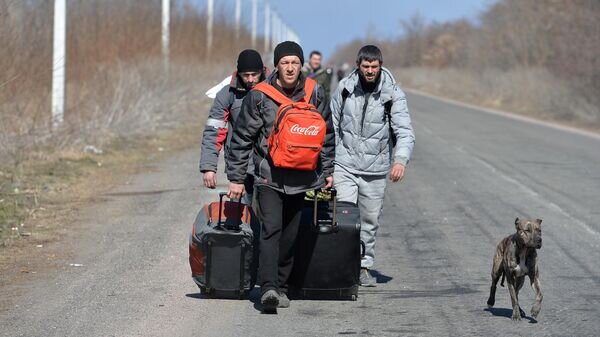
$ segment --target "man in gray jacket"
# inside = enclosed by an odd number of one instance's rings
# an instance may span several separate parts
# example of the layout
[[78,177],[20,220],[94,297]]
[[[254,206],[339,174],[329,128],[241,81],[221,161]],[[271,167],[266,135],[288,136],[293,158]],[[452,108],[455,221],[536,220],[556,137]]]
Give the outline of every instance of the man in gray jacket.
[[[217,93],[207,119],[203,135],[199,168],[203,175],[204,186],[214,189],[217,183],[216,176],[219,153],[223,148],[227,149],[231,140],[232,132],[232,123],[239,117],[242,101],[247,94],[256,84],[265,79],[266,73],[260,54],[252,49],[246,49],[239,54],[237,62],[237,71],[233,73],[231,83],[223,88]],[[251,192],[253,183],[252,170],[251,164],[246,179],[247,190]],[[248,204],[251,199],[245,200]]]
[[382,67],[383,57],[378,47],[368,44],[359,50],[357,60],[357,68],[341,81],[332,97],[330,105],[336,140],[334,180],[338,195],[338,200],[357,203],[360,209],[361,239],[365,244],[365,255],[361,262],[361,270],[360,281],[362,286],[375,286],[376,281],[369,271],[374,263],[374,256],[375,239],[382,209],[387,175],[393,183],[401,180],[413,149],[415,140],[407,105],[405,95],[395,82],[391,72]]
[[261,290],[261,303],[266,312],[289,306],[289,300],[286,294],[286,286],[293,266],[294,250],[306,191],[322,187],[331,187],[333,183],[334,132],[332,128],[331,116],[324,95],[323,89],[317,85],[311,92],[307,92],[311,79],[307,79],[301,72],[303,61],[303,51],[299,45],[291,41],[285,41],[276,46],[274,53],[275,71],[264,81],[277,92],[296,102],[309,98],[308,102],[316,107],[325,122],[326,132],[323,146],[315,170],[304,170],[276,167],[270,155],[267,141],[272,129],[280,106],[273,98],[258,90],[252,90],[243,101],[240,115],[234,124],[232,141],[226,155],[227,175],[230,182],[229,197],[238,198],[244,193],[244,182],[249,159],[252,155],[254,165],[256,210],[261,224],[259,266],[259,275]]

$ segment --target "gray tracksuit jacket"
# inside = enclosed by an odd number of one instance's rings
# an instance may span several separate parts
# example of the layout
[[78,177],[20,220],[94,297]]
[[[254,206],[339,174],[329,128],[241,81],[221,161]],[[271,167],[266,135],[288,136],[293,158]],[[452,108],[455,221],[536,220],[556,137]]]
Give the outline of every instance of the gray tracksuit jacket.
[[[254,169],[255,185],[262,185],[287,194],[296,194],[324,186],[324,178],[333,174],[334,136],[329,108],[324,97],[323,89],[317,85],[310,101],[321,113],[327,125],[327,131],[319,162],[315,171],[292,170],[274,167],[269,157],[267,139],[272,129],[279,106],[276,102],[261,92],[253,90],[244,98],[239,118],[235,122],[230,146],[226,152],[227,175],[230,182],[243,183],[249,158],[251,154],[255,165]],[[305,76],[300,73],[299,82],[291,97],[292,101],[298,101],[305,95],[304,90]],[[270,84],[274,84],[277,77],[276,70],[265,80]]]
[[[223,148],[227,149],[230,143],[232,134],[232,122],[238,118],[240,111],[243,98],[247,95],[248,91],[241,82],[236,73],[233,73],[230,85],[224,87],[217,93],[207,119],[202,140],[199,168],[201,172],[213,171],[217,171],[219,153]],[[249,165],[249,173],[252,173],[252,165]],[[264,74],[262,79],[264,80]]]
[[[370,94],[365,103],[365,95],[361,86],[357,69],[341,80],[338,87],[332,96],[330,104],[335,135],[335,164],[344,168],[353,174],[374,175],[384,175],[388,173],[392,163],[408,164],[414,146],[415,140],[405,95],[396,83],[390,71],[383,67],[380,80],[376,89]],[[384,110],[385,102],[392,100],[391,111],[391,127],[397,139],[396,147],[392,146],[389,123]],[[342,93],[345,89],[348,94],[342,112]]]

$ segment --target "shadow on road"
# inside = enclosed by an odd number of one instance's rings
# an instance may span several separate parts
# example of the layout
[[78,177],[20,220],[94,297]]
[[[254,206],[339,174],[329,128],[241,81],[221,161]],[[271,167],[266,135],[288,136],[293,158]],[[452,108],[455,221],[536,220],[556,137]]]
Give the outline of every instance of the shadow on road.
[[[493,307],[489,308],[489,307],[484,309],[484,311],[490,312],[493,316],[498,316],[502,317],[511,318],[512,316],[512,309],[510,308],[497,308]],[[531,323],[533,324],[537,323],[537,320],[531,317],[527,316],[523,316],[524,319],[528,319],[530,324]]]
[[380,284],[387,283],[393,279],[392,277],[382,274],[379,271],[375,270],[370,270],[372,276],[376,278],[376,283]]
[[200,293],[191,293],[184,295],[187,297],[197,299],[207,299],[211,298],[207,295],[203,294],[199,292]]
[[[254,304],[253,305],[254,309],[255,309],[261,313],[263,313],[262,309],[262,305],[260,303],[260,296],[261,298],[260,288],[256,287],[250,293],[247,300]],[[216,298],[199,292],[197,293],[189,293],[185,295],[186,297],[196,299],[213,299],[219,300]],[[231,301],[231,299],[222,299],[227,301]],[[239,301],[243,302],[244,300]],[[236,301],[238,300],[234,300],[232,301]]]

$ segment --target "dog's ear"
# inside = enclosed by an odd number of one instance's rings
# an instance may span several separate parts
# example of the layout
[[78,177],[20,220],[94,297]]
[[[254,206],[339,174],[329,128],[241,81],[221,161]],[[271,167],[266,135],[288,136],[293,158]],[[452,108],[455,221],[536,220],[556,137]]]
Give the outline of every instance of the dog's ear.
[[521,220],[517,217],[515,220],[515,227],[518,232],[521,222]]
[[543,219],[537,219],[535,220],[537,224],[541,226],[542,220]]

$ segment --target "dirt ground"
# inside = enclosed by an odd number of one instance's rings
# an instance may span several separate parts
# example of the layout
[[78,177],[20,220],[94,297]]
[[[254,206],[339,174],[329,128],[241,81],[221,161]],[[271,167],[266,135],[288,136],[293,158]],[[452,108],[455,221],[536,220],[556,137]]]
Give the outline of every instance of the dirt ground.
[[[85,206],[101,200],[102,194],[120,184],[128,184],[125,178],[139,172],[151,170],[151,163],[171,154],[200,144],[202,130],[197,127],[184,127],[134,141],[115,142],[100,155],[70,152],[60,154],[58,160],[52,164],[53,169],[62,169],[62,179],[46,180],[49,187],[32,213],[17,230],[27,235],[17,235],[4,247],[0,247],[0,311],[5,310],[21,292],[4,293],[5,285],[19,285],[51,269],[65,268],[65,263],[73,253],[73,248],[67,243],[72,240],[61,240],[68,236],[76,236],[81,229],[75,225],[79,209]],[[42,175],[46,172],[37,165],[35,169]]]

